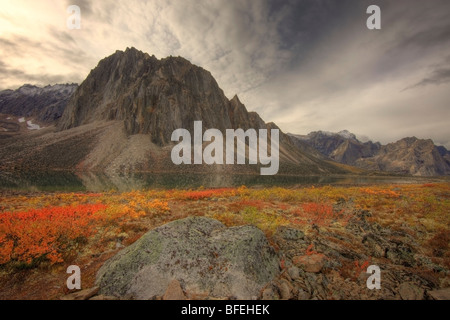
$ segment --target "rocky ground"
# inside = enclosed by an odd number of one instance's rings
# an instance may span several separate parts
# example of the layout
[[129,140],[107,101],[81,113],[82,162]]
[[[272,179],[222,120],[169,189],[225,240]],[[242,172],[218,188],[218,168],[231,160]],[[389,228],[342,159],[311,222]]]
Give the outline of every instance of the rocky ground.
[[[251,189],[244,188],[222,190],[132,192],[74,196],[55,194],[27,194],[26,198],[17,193],[3,193],[1,211],[7,211],[20,204],[20,210],[25,210],[27,201],[33,206],[44,201],[48,204],[88,202],[104,203],[112,208],[115,203],[139,207],[154,198],[164,202],[164,212],[148,211],[134,220],[119,222],[89,239],[77,254],[68,257],[66,262],[52,266],[45,264],[39,267],[18,269],[4,264],[0,269],[0,299],[133,299],[137,296],[106,291],[98,287],[98,272],[102,266],[119,252],[127,252],[151,230],[158,230],[168,222],[198,216],[220,221],[226,227],[238,228],[250,225],[262,230],[277,260],[275,276],[259,285],[256,291],[245,298],[276,300],[322,300],[399,299],[408,300],[449,299],[450,276],[449,223],[449,184],[435,184],[391,186]],[[175,252],[174,259],[158,260],[167,262],[165,281],[159,289],[145,299],[236,299],[240,297],[233,291],[222,294],[193,290],[188,278],[175,270],[183,259],[183,252]],[[70,264],[80,265],[82,271],[84,291],[74,292],[67,289],[65,268]],[[367,267],[377,265],[381,271],[381,288],[372,290],[367,287]],[[210,253],[206,260],[209,267],[201,263],[197,266],[204,272],[216,272],[213,260],[223,255]],[[248,258],[247,269],[259,263]],[[211,244],[202,245],[196,243],[198,248],[211,248]],[[218,237],[201,233],[205,239]],[[233,264],[240,259],[238,253]],[[224,270],[225,259],[220,270]],[[250,251],[242,255],[248,257]]]
[[[412,236],[405,231],[394,231],[369,222],[364,218],[371,214],[365,211],[350,221],[345,230],[323,230],[316,228],[306,236],[301,230],[287,227],[280,228],[272,238],[273,244],[278,250],[279,266],[279,275],[267,284],[254,299],[269,300],[433,300],[450,300],[450,270],[433,263],[425,256],[420,254],[420,248]],[[228,299],[233,300],[239,298],[234,296],[215,297],[187,292],[183,287],[183,281],[173,280],[168,286],[163,295],[152,297],[157,300],[212,299]],[[116,296],[99,294],[99,287],[94,287],[85,291],[62,297],[62,299],[86,299],[103,300],[120,299]],[[367,280],[370,275],[366,272],[369,265],[378,265],[381,270],[381,289],[367,289]]]

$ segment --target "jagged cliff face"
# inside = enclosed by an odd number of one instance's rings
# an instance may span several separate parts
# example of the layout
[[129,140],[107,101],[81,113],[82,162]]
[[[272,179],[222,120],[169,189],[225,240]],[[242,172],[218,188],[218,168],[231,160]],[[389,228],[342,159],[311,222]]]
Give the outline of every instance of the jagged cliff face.
[[71,99],[58,127],[62,130],[68,129],[100,120],[124,120],[125,130],[128,135],[139,134],[150,134],[153,142],[159,145],[167,145],[170,141],[172,132],[180,127],[193,131],[193,121],[202,120],[204,128],[215,128],[221,130],[237,127],[246,127],[250,126],[256,129],[264,127],[264,123],[259,117],[249,114],[237,97],[229,101],[225,96],[215,80],[209,72],[180,57],[171,57],[161,60],[132,48],[125,51],[118,51],[111,56],[103,59],[80,86]]
[[22,117],[32,117],[40,122],[47,123],[51,123],[59,119],[62,115],[70,98],[77,88],[78,84],[59,84],[42,88],[27,84],[16,90],[5,90],[0,92],[0,113]]

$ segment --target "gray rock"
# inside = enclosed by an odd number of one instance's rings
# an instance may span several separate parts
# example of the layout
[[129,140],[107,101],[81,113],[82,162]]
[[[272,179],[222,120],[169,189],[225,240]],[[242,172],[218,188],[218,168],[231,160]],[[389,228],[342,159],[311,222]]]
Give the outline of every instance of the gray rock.
[[171,281],[175,279],[182,282],[186,293],[205,293],[211,297],[235,297],[239,299],[250,299],[254,296],[259,295],[261,289],[279,273],[278,259],[272,247],[270,247],[262,231],[252,226],[247,226],[227,228],[217,220],[201,217],[190,217],[185,219],[174,221],[149,232],[132,245],[124,249],[117,255],[105,263],[97,274],[97,283],[100,287],[100,293],[104,295],[124,296],[130,295],[137,299],[150,299],[156,296],[162,296]]
[[281,280],[279,284],[277,286],[280,293],[280,296],[282,300],[288,300],[292,298],[291,290],[291,286],[289,284],[286,280]]
[[287,271],[291,279],[295,280],[299,278],[300,276],[299,268],[295,266],[289,267]]

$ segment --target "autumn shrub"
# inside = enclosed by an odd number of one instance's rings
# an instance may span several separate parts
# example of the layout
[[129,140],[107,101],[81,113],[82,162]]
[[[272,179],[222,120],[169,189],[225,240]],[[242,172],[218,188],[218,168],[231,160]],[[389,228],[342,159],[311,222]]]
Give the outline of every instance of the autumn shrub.
[[280,226],[290,225],[287,219],[273,211],[260,211],[254,207],[247,207],[240,213],[244,222],[255,226],[259,228],[268,236],[273,235]]
[[240,215],[236,213],[226,211],[224,212],[216,212],[210,215],[210,217],[219,221],[223,223],[225,226],[230,227],[243,225],[246,223],[245,222],[241,215]]
[[301,209],[297,209],[292,212],[294,216],[293,221],[296,224],[314,224],[320,226],[328,226],[334,221],[339,219],[345,222],[348,220],[343,218],[343,211],[335,211],[332,205],[325,203],[305,203],[301,205]]
[[223,188],[219,189],[199,190],[192,190],[184,192],[179,197],[183,200],[201,200],[210,198],[215,197],[224,196],[228,196],[231,194],[229,193],[234,194],[233,190],[229,188]]
[[434,255],[438,257],[443,257],[446,252],[448,252],[450,244],[450,232],[447,230],[438,230],[434,235],[428,242],[428,244],[432,250]]
[[399,193],[392,190],[387,189],[375,188],[361,188],[359,192],[371,195],[382,196],[386,197],[399,198],[401,195]]
[[102,218],[96,213],[106,209],[106,206],[101,204],[96,204],[92,205],[85,205],[58,207],[52,207],[41,209],[34,209],[22,212],[8,212],[0,213],[0,265],[13,261],[21,262],[29,265],[34,261],[38,259],[43,260],[47,260],[52,264],[63,261],[63,253],[68,251],[78,243],[83,241],[92,234],[96,226],[95,222]]

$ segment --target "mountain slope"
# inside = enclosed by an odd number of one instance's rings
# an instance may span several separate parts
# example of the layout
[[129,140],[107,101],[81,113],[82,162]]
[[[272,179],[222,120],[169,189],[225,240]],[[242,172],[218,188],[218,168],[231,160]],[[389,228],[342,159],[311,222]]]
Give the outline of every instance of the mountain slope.
[[441,155],[438,149],[434,144],[432,140],[425,140],[414,137],[409,137],[381,147],[379,151],[372,157],[358,160],[355,164],[362,168],[372,170],[372,169],[391,172],[411,174],[418,176],[427,176],[450,175],[450,168],[449,164]]
[[[211,128],[219,129],[223,134],[226,129],[265,129],[278,128],[272,123],[266,124],[257,113],[249,112],[236,96],[229,101],[210,73],[180,57],[170,57],[161,60],[133,48],[128,48],[124,51],[117,51],[112,55],[100,61],[71,97],[57,127],[32,135],[18,143],[11,141],[0,149],[0,165],[29,166],[51,168],[106,171],[110,172],[137,171],[163,171],[226,172],[255,173],[259,172],[259,166],[252,165],[174,166],[169,153],[174,145],[170,138],[174,130],[183,128],[193,132],[194,121],[203,121],[203,130]],[[344,173],[348,171],[324,160],[323,156],[300,149],[294,145],[289,137],[280,131],[280,173],[299,174],[313,174]],[[22,150],[17,158],[17,145],[27,145],[27,155]]]
[[427,176],[450,175],[450,156],[447,150],[442,147],[436,147],[431,140],[423,140],[415,138],[405,138],[399,141],[387,145],[383,145],[369,141],[364,143],[358,140],[355,135],[345,130],[338,133],[322,132],[324,131],[313,132],[307,135],[290,135],[294,142],[306,144],[312,147],[329,158],[341,163],[358,167],[367,170],[371,170],[391,172],[401,174],[408,174],[420,176]]

